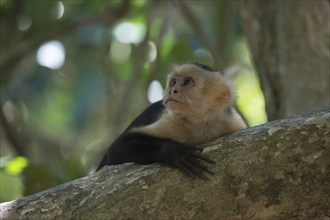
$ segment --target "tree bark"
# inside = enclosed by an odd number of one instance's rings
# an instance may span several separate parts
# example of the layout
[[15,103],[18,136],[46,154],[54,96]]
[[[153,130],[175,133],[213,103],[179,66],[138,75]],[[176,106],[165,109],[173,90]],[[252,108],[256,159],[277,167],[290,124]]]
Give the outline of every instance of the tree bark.
[[330,213],[330,107],[306,114],[269,123],[237,132],[231,135],[220,138],[206,145],[205,153],[218,163],[212,168],[215,174],[209,181],[188,178],[179,172],[156,164],[147,166],[128,164],[107,167],[96,173],[30,196],[13,201],[0,204],[0,219],[7,219],[183,219],[329,219]]
[[277,119],[294,115],[330,104],[330,2],[326,0],[314,0],[288,1],[276,0],[270,1],[248,0],[233,1],[233,3],[238,10],[243,28],[248,40],[256,69],[258,73],[262,89],[265,95],[266,107],[269,120]]

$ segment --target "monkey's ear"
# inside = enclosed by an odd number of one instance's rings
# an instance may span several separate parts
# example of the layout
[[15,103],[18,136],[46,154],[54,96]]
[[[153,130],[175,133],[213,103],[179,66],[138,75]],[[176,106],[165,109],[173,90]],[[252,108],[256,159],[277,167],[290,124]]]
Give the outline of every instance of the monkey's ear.
[[225,107],[231,104],[232,100],[232,95],[231,88],[228,84],[224,83],[221,87],[220,90],[217,95],[215,99],[216,99],[216,104],[217,102],[218,107]]

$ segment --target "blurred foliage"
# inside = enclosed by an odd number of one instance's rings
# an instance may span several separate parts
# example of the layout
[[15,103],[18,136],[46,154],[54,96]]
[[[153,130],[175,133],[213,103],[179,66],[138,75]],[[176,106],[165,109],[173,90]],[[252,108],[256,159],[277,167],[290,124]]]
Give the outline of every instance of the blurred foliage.
[[14,175],[18,175],[18,174],[22,173],[23,169],[27,167],[28,163],[27,159],[25,157],[19,156],[11,160],[4,166],[5,168],[6,173]]
[[[236,82],[239,108],[252,126],[266,121],[263,98],[242,31],[237,16],[228,1],[149,1],[145,0],[99,1],[78,0],[74,1],[1,0],[0,8],[1,24],[1,76],[0,80],[1,114],[1,141],[0,200],[5,201],[31,194],[85,175],[93,171],[111,141],[148,105],[147,94],[148,86],[152,80],[159,80],[164,87],[167,73],[171,64],[197,61],[219,69]],[[48,42],[60,46],[45,54],[39,49]],[[56,50],[63,46],[62,55],[65,63],[49,64],[59,59]],[[48,59],[42,62],[37,56]],[[234,67],[235,71],[229,71]]]

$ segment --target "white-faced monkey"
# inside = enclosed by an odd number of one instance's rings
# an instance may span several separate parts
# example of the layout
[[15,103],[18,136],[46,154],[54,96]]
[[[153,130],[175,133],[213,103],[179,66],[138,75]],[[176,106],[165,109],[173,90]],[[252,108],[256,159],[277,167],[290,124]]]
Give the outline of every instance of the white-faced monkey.
[[207,174],[213,175],[206,164],[215,163],[203,154],[202,156],[202,151],[198,146],[217,137],[237,131],[246,128],[246,124],[234,108],[234,104],[235,96],[230,85],[226,82],[221,74],[204,65],[195,63],[179,65],[173,66],[168,78],[164,99],[151,105],[131,123],[128,127],[111,145],[97,169],[98,170],[107,165],[121,164],[127,162],[134,162],[140,164],[144,164],[159,163],[176,168],[192,177],[207,178]]

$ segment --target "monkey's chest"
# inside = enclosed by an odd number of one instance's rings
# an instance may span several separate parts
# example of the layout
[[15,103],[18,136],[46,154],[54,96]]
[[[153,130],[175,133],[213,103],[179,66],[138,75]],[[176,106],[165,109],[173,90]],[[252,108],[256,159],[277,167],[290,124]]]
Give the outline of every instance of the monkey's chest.
[[183,142],[190,144],[203,144],[217,137],[221,136],[221,130],[218,129],[213,127],[201,126],[197,126],[193,129],[188,129],[185,133],[185,139]]

